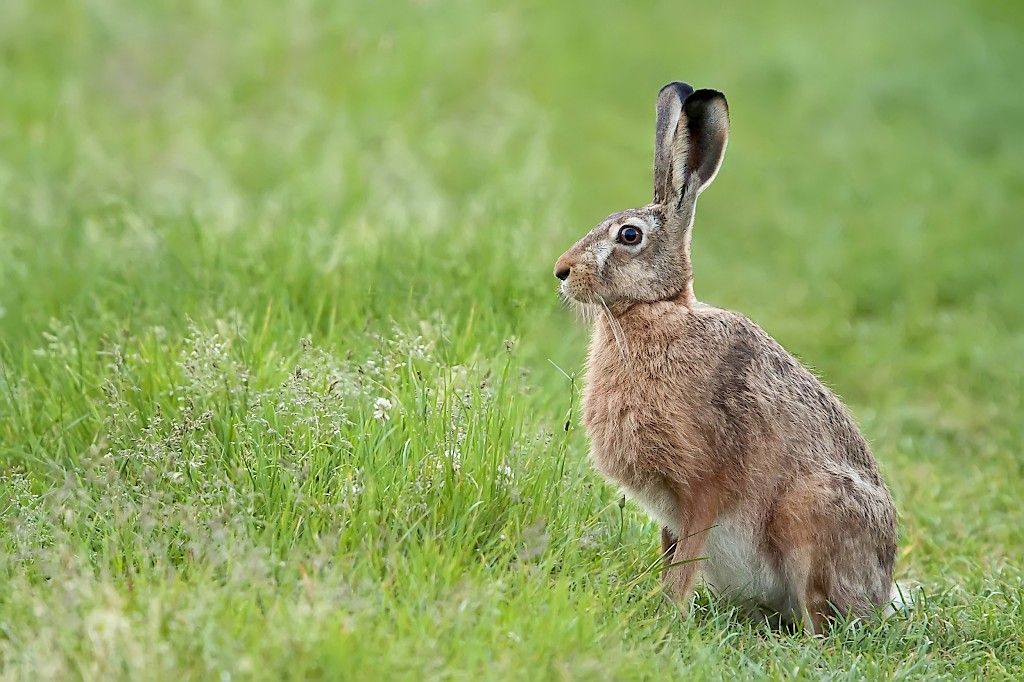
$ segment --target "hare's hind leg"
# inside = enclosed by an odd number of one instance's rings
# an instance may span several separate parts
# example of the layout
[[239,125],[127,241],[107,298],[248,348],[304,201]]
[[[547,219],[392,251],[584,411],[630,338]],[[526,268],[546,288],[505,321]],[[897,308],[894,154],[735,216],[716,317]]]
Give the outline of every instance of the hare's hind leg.
[[799,596],[799,610],[805,630],[815,635],[821,635],[827,632],[831,616],[835,613],[827,597],[827,591],[820,577],[812,571],[808,572]]
[[828,619],[832,612],[827,597],[828,592],[816,569],[820,567],[820,559],[818,550],[811,542],[800,547],[789,550],[783,563],[784,572],[788,580],[789,606],[788,613],[782,614],[793,624],[802,623],[805,631],[816,635],[825,633],[828,627]]
[[[813,542],[791,552],[786,562],[786,572],[789,578],[789,588],[795,617],[803,622],[805,629],[815,634],[825,634],[836,617],[865,618],[886,605],[888,596],[885,586],[891,584],[891,574],[885,570],[885,565],[872,560],[877,553],[867,534],[850,533],[847,528],[848,536],[833,543]],[[831,533],[823,533],[818,538],[841,538],[841,530]]]
[[822,473],[792,486],[777,500],[768,528],[770,540],[784,560],[789,582],[791,599],[805,625],[816,634],[824,633],[836,616],[866,617],[887,603],[891,586],[895,544],[895,514],[884,490],[879,490],[862,481],[859,476],[842,476]]
[[815,635],[823,635],[828,631],[829,619],[832,613],[830,604],[820,589],[812,588],[806,591],[803,600],[801,611],[805,630]]

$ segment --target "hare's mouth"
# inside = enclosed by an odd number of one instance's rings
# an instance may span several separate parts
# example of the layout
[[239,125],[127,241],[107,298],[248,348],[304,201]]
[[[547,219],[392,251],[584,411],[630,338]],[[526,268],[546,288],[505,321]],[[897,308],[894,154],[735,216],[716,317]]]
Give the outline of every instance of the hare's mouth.
[[559,289],[560,296],[568,302],[583,305],[600,305],[600,296],[588,287],[579,285],[570,279],[562,282]]
[[582,304],[601,305],[603,299],[599,281],[589,271],[574,268],[570,275],[563,280],[560,285],[560,295],[567,300]]
[[586,324],[590,324],[594,322],[603,309],[600,303],[594,302],[584,302],[562,294],[560,298],[564,306],[575,314],[580,321]]

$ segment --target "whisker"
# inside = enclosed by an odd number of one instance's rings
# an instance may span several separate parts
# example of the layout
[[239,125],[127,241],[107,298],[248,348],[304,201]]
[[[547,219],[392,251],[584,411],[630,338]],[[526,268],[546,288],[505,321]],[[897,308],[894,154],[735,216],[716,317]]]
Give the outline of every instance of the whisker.
[[625,336],[621,326],[612,314],[603,296],[597,295],[603,307],[612,330],[615,341],[620,353],[620,357],[625,360],[627,353],[627,349]]
[[595,305],[582,303],[571,298],[560,292],[559,293],[559,298],[563,308],[570,309],[576,314],[578,320],[583,323],[589,325],[595,321],[599,310]]

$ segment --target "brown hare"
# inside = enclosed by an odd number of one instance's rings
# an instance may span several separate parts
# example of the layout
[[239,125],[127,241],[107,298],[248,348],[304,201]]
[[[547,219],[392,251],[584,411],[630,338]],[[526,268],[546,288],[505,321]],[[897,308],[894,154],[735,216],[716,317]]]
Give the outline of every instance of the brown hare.
[[663,87],[657,99],[653,203],[609,216],[559,258],[554,269],[564,298],[598,309],[589,349],[583,413],[594,465],[662,525],[662,546],[670,562],[664,574],[667,591],[687,610],[699,574],[716,594],[821,633],[835,614],[865,616],[895,599],[893,575],[898,527],[894,505],[866,441],[840,400],[761,328],[742,315],[698,302],[693,293],[690,245],[697,198],[716,176],[725,152],[730,122],[724,94],[675,82]]

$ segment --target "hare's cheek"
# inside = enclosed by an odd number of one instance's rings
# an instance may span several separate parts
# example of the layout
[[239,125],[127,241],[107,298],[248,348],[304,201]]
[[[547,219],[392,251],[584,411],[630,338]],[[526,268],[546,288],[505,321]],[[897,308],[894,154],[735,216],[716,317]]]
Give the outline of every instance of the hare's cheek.
[[600,278],[595,276],[593,272],[589,272],[582,273],[579,282],[579,286],[581,290],[585,291],[587,295],[593,297],[593,295],[607,295],[607,294]]
[[602,242],[594,247],[593,253],[595,269],[599,275],[604,275],[608,267],[608,261],[614,250],[614,246],[607,242]]

